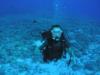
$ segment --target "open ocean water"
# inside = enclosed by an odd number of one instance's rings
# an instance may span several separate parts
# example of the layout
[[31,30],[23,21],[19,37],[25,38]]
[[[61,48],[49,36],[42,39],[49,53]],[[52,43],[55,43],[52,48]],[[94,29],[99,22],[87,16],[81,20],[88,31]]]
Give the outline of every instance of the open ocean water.
[[[64,0],[29,0],[31,1],[23,0],[12,0],[6,1],[8,0],[2,0],[4,1],[0,1],[0,75],[100,75],[100,10],[99,12],[100,4],[99,6],[100,1],[98,0],[85,0],[79,1],[72,0],[68,1]],[[35,46],[34,42],[40,41],[41,37],[41,31],[47,30],[54,24],[60,24],[64,31],[66,36],[71,44],[72,49],[76,58],[74,62],[73,61],[69,67],[67,64],[66,59],[62,59],[57,62],[45,63],[42,62],[42,57],[40,52],[39,54],[39,50],[35,48]]]

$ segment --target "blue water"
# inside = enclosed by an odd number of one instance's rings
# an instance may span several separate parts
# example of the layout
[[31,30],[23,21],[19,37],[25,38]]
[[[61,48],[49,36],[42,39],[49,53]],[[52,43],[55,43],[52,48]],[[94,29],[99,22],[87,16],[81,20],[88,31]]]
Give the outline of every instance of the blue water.
[[[21,0],[12,0],[6,1],[8,0],[2,0],[4,1],[0,1],[0,15],[19,14],[26,14],[24,13],[30,14],[42,16],[42,15],[47,16],[54,16],[56,12],[56,14],[57,14],[61,12],[60,16],[61,15],[62,16],[66,15],[66,18],[68,15],[68,17],[72,16],[70,17],[82,17],[82,18],[86,17],[86,18],[88,17],[94,19],[99,19],[100,21],[100,13],[99,15],[100,11],[100,3],[99,5],[100,1],[98,0],[81,0],[83,1],[77,0],[78,1],[72,0],[28,0],[30,1],[24,0],[25,1]],[[55,12],[56,6],[56,4],[58,4],[58,8],[57,6],[58,11]]]
[[[100,1],[98,0],[48,0],[4,0],[0,1],[0,75],[100,75],[100,5]],[[71,49],[74,53],[75,57],[72,61],[70,66],[69,67],[66,63],[68,59],[62,59],[57,62],[45,63],[42,62],[42,58],[41,54],[37,48],[35,46],[39,44],[41,37],[40,32],[44,30],[48,30],[53,24],[60,24],[62,28],[65,33],[65,36],[69,38],[69,42],[71,43]],[[33,22],[36,21],[36,23]]]

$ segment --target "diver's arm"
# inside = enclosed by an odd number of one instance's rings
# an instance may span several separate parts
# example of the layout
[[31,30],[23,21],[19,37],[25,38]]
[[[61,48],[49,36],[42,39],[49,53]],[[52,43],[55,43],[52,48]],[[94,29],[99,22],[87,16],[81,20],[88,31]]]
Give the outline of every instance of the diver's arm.
[[40,47],[43,45],[44,41],[40,40],[34,40],[32,45],[34,49],[33,50],[34,55],[41,55]]
[[70,62],[68,63],[76,63],[76,57],[73,50],[75,49],[71,47],[70,47],[68,52],[70,56]]
[[40,48],[45,42],[45,40],[36,40],[38,41],[34,41],[33,44],[35,47]]
[[38,48],[42,51],[46,44],[46,40],[43,40],[41,46]]

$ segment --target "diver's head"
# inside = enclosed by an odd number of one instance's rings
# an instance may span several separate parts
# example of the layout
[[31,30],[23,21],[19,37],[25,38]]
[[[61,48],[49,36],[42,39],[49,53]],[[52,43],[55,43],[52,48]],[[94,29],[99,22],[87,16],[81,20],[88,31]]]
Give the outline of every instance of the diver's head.
[[63,32],[60,26],[58,25],[54,25],[51,27],[51,31],[53,39],[58,40],[59,40]]

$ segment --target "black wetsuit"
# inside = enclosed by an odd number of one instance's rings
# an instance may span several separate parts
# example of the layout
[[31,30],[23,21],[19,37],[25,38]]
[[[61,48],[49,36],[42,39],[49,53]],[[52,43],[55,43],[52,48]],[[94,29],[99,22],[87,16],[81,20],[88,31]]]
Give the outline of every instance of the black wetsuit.
[[52,35],[50,31],[48,31],[43,33],[42,32],[42,36],[45,41],[46,41],[42,47],[41,49],[42,51],[44,61],[48,61],[49,60],[50,61],[55,59],[56,60],[60,59],[63,55],[64,54],[66,53],[66,48],[69,48],[69,46],[68,42],[65,38],[63,34],[62,35],[59,41],[57,41],[53,39],[52,40]]

